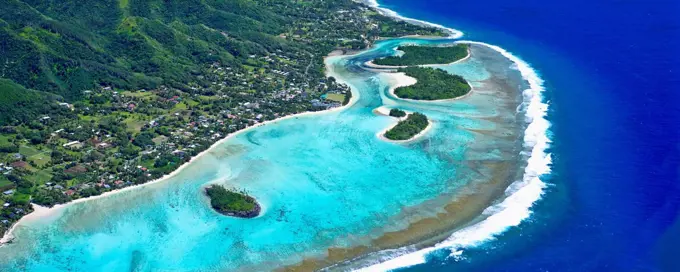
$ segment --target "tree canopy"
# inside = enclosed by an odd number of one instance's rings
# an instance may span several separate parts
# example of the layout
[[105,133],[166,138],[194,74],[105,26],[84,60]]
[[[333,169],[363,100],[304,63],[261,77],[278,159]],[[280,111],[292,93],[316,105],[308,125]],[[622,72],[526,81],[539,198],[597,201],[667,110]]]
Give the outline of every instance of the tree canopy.
[[435,100],[456,98],[466,94],[472,89],[465,79],[458,75],[452,75],[441,69],[417,67],[408,67],[406,68],[401,68],[397,71],[405,73],[408,76],[413,77],[417,79],[417,83],[413,85],[397,88],[394,92],[398,97],[403,98],[419,100]]
[[454,62],[464,58],[468,55],[468,44],[457,44],[454,46],[444,47],[422,46],[401,46],[397,49],[405,53],[401,56],[392,56],[374,60],[374,63],[379,65],[394,66],[406,66],[432,64],[446,64]]
[[406,120],[400,121],[397,125],[386,132],[384,136],[388,139],[393,140],[406,140],[410,139],[425,129],[429,124],[427,117],[423,114],[416,112],[409,115]]

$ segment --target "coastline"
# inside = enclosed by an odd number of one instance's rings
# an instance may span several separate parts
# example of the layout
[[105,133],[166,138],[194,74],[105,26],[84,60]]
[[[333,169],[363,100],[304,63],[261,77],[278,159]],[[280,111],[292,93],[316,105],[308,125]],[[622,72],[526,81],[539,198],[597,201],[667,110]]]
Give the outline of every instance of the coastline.
[[[446,234],[443,238],[441,242],[433,245],[428,245],[428,249],[422,252],[413,252],[411,249],[403,250],[399,249],[395,250],[395,254],[390,256],[389,259],[381,259],[385,266],[375,266],[367,267],[368,270],[374,269],[373,270],[382,268],[386,269],[402,267],[411,265],[409,262],[418,262],[421,258],[420,253],[423,255],[443,247],[450,247],[456,255],[463,252],[461,248],[470,246],[469,241],[476,239],[481,235],[476,227],[481,225],[481,232],[486,231],[484,224],[488,225],[483,221],[488,218],[484,218],[475,212],[476,213],[469,215],[475,220],[468,221],[468,223],[454,230],[454,234]],[[528,195],[523,193],[520,197],[520,191],[532,190],[536,184],[532,183],[526,186],[528,188],[523,188],[522,180],[518,180],[509,188],[504,192],[500,192],[501,194],[505,194],[505,196],[502,195],[495,198],[501,201],[505,199],[509,199],[515,195],[513,200],[521,200],[523,203],[508,203],[508,205],[500,205],[496,204],[483,206],[482,209],[488,207],[490,208],[499,206],[503,208],[512,209],[518,209],[516,205],[520,205],[519,209],[523,209],[522,205],[525,201],[529,203],[530,208],[533,202],[535,202],[534,195],[530,194]],[[307,112],[286,116],[265,122],[254,126],[248,127],[228,135],[225,139],[222,139],[211,146],[207,149],[196,156],[191,158],[191,160],[183,164],[182,167],[189,164],[197,157],[215,147],[220,142],[240,133],[248,130],[254,127],[266,124],[269,122],[273,122],[282,120],[286,118],[297,117],[308,113],[319,114],[328,113],[338,109],[344,108],[345,106],[344,106],[324,111],[314,112]],[[536,149],[532,149],[538,143],[534,142],[532,144],[531,139],[528,139],[526,134],[524,140],[520,139],[528,149],[531,149],[532,156],[529,160],[533,159],[533,154]],[[30,214],[35,213],[34,218],[41,218],[48,215],[41,215],[42,213],[55,214],[50,212],[51,208],[40,207],[40,211],[37,210]],[[472,213],[473,209],[469,208],[469,203],[464,203],[468,205],[460,204],[462,211]],[[356,91],[352,91],[353,95],[352,100],[347,106],[354,104],[358,98],[358,94],[355,95]],[[126,187],[118,190],[131,189],[158,181],[156,180],[147,183],[135,186]],[[529,166],[527,169],[518,168],[514,169],[519,172],[529,172]],[[530,93],[525,95],[525,100],[530,100],[534,101]],[[516,216],[508,217],[502,219],[513,221],[517,219]],[[527,111],[527,123],[531,123],[529,115]],[[433,101],[413,100],[420,102],[435,102]],[[14,227],[19,224],[20,220],[7,233],[11,232]],[[179,168],[169,174],[169,175],[179,171],[181,169]],[[165,176],[159,179],[158,182],[159,182],[166,178]],[[116,193],[119,191],[115,190],[110,193]],[[68,205],[73,203],[70,202],[62,205]],[[392,238],[396,239],[397,235],[393,235]],[[539,189],[539,199],[541,193]],[[444,100],[434,100],[437,101],[446,101]],[[527,135],[529,130],[528,128],[526,133]],[[497,213],[499,214],[505,211],[502,211]],[[459,99],[458,97],[451,100]],[[509,224],[514,224],[512,223],[503,222]],[[426,259],[422,256],[423,261]],[[410,99],[402,99],[406,101]],[[428,123],[428,127],[432,126]],[[399,256],[401,255],[409,255],[407,256]],[[524,76],[524,71],[521,72]],[[538,180],[539,184],[542,181]],[[495,214],[490,215],[495,217]],[[29,216],[27,214],[24,218]],[[523,220],[521,217],[519,221]],[[530,82],[533,86],[533,82]],[[540,161],[540,158],[536,159]],[[494,220],[497,222],[500,220]],[[481,234],[487,234],[486,232]],[[471,90],[468,94],[473,91]],[[406,246],[410,244],[405,244]],[[491,239],[493,238],[486,238]]]
[[437,250],[446,249],[458,256],[464,253],[464,249],[477,246],[494,239],[499,234],[519,225],[532,215],[532,208],[536,202],[542,199],[549,184],[542,180],[542,176],[551,173],[552,156],[548,149],[552,141],[547,135],[551,125],[547,119],[548,103],[543,102],[544,82],[537,73],[527,62],[507,51],[497,46],[481,42],[463,41],[467,43],[485,46],[499,53],[515,64],[523,79],[528,83],[528,87],[522,91],[526,129],[521,141],[524,148],[518,155],[527,154],[525,167],[521,178],[516,180],[510,184],[496,203],[483,211],[498,211],[480,217],[452,233],[448,237],[433,245],[422,248],[407,246],[385,250],[389,258],[361,265],[359,269],[353,267],[354,271],[387,271],[427,263],[427,255]]
[[415,135],[408,139],[404,140],[392,140],[385,137],[384,134],[389,130],[396,126],[399,122],[407,119],[413,112],[407,112],[407,115],[403,117],[394,117],[389,115],[389,109],[383,106],[373,109],[373,114],[385,116],[392,118],[396,118],[397,122],[380,131],[375,135],[382,140],[388,142],[403,144],[413,142],[419,139],[425,135],[431,130],[433,129],[434,125],[434,121],[428,118],[428,124],[425,128]]
[[[79,203],[90,201],[141,188],[154,184],[166,181],[178,174],[196,160],[204,156],[212,151],[217,147],[234,137],[258,127],[259,127],[293,118],[326,114],[343,110],[350,107],[358,101],[359,97],[359,92],[354,90],[353,86],[339,80],[339,82],[347,84],[350,88],[352,95],[349,102],[345,105],[338,107],[321,111],[308,111],[285,116],[263,122],[243,129],[230,134],[214,143],[209,147],[192,158],[170,173],[159,178],[145,183],[126,187],[106,192],[99,195],[76,199],[66,203],[54,205],[53,207],[46,207],[35,204],[33,204],[34,211],[24,216],[13,224],[0,240],[0,247],[10,243],[15,239],[13,233],[20,224],[57,215],[56,213],[69,206]],[[332,76],[334,72],[330,70],[326,70],[326,76]],[[328,57],[332,57],[329,52],[329,56],[324,57],[324,63]],[[343,56],[337,54],[333,56]],[[262,209],[263,210],[262,215],[266,209]]]
[[[397,125],[399,121],[396,123],[377,133],[376,136],[383,141],[395,143],[402,144],[410,143],[415,141],[418,140],[425,135],[433,128],[434,124],[433,120],[428,119],[428,125],[421,131],[417,134],[408,139],[404,140],[392,140],[385,137],[384,136],[385,133]],[[407,118],[410,114],[405,117],[399,118],[400,120],[403,118]]]
[[[522,103],[526,108],[524,113],[526,127],[521,141],[524,148],[519,155],[527,154],[526,165],[520,178],[511,182],[494,204],[482,210],[497,210],[498,212],[473,216],[467,224],[457,227],[446,237],[438,242],[422,247],[405,246],[384,248],[375,254],[383,252],[389,256],[348,268],[354,271],[387,271],[427,263],[426,256],[436,250],[446,248],[450,250],[453,257],[463,254],[463,248],[473,247],[491,240],[508,229],[517,226],[532,215],[531,209],[538,200],[542,199],[549,184],[541,180],[541,176],[551,173],[551,153],[547,151],[552,141],[547,135],[551,125],[547,119],[548,103],[543,101],[545,89],[543,80],[527,62],[498,46],[476,41],[460,41],[467,43],[485,46],[499,53],[517,65],[517,69],[529,86],[521,93],[524,98]],[[320,269],[324,267],[329,270],[346,260],[349,255],[354,261],[358,255],[366,254],[367,247],[328,251],[330,264],[319,260],[306,260],[291,269],[296,271],[300,268]],[[372,7],[382,14],[403,21],[437,27],[458,34],[456,38],[462,37],[463,33],[454,29],[420,20],[404,17],[389,9],[381,7],[377,0],[355,0]],[[390,92],[396,99],[400,99],[392,91],[401,85],[416,80],[405,75],[399,76],[392,73],[386,73],[397,83],[391,86]],[[450,100],[460,99],[472,93],[473,89],[464,96]],[[438,102],[415,100],[413,102]]]
[[[469,59],[471,56],[472,52],[470,48],[468,47],[467,51],[468,53],[465,57],[450,63],[442,64],[430,64],[414,65],[412,66],[421,67],[435,67],[440,66],[451,65],[462,62]],[[376,69],[392,69],[405,68],[410,66],[397,66],[379,65],[372,62],[375,60],[366,61],[363,65],[369,68]],[[456,42],[452,44],[460,43],[462,42]]]
[[459,31],[455,29],[446,27],[442,25],[429,22],[422,20],[415,19],[402,16],[395,12],[389,9],[381,7],[377,0],[353,0],[366,5],[373,8],[381,14],[390,17],[410,23],[416,25],[422,26],[433,27],[441,29],[448,33],[449,33],[449,38],[459,38],[463,36],[463,32]]
[[417,79],[409,76],[402,72],[397,73],[383,73],[390,77],[396,84],[392,85],[389,90],[389,94],[393,97],[400,100],[412,102],[425,103],[434,103],[449,102],[463,99],[471,95],[475,89],[466,79],[466,83],[470,86],[470,91],[465,94],[461,96],[446,99],[430,100],[419,100],[404,98],[397,96],[394,91],[398,88],[413,85],[417,83]]

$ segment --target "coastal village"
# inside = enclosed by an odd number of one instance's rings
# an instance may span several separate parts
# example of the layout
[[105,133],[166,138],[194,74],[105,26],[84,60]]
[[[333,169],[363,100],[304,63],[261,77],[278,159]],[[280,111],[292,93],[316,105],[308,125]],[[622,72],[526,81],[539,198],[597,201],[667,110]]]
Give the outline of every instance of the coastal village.
[[75,101],[59,100],[50,105],[50,111],[41,113],[28,122],[6,124],[0,128],[0,230],[5,233],[18,219],[32,211],[31,203],[49,207],[77,199],[147,182],[164,176],[231,133],[281,117],[303,112],[326,110],[347,104],[351,97],[350,88],[325,75],[323,57],[333,50],[353,50],[365,48],[381,36],[401,36],[407,34],[443,35],[440,30],[418,27],[381,16],[368,6],[338,5],[333,13],[323,12],[329,7],[318,5],[315,10],[279,7],[288,16],[297,16],[295,23],[278,36],[279,40],[304,44],[306,50],[291,50],[269,47],[261,53],[244,56],[237,65],[215,61],[205,63],[201,71],[196,72],[195,81],[189,82],[183,89],[160,84],[159,88],[127,90],[108,85],[82,90],[82,98]]

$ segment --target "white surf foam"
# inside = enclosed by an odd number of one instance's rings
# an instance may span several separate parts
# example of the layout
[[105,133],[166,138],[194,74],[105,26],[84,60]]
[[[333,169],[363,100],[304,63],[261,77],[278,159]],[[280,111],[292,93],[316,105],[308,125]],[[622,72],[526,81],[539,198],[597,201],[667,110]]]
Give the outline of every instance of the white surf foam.
[[455,232],[448,238],[432,247],[416,250],[411,247],[406,247],[395,250],[380,252],[387,257],[374,264],[360,269],[357,271],[386,271],[425,263],[428,254],[441,249],[448,249],[452,252],[449,257],[459,258],[466,248],[478,246],[493,239],[510,228],[517,226],[523,221],[530,217],[533,204],[540,199],[543,194],[547,184],[540,179],[542,175],[550,173],[551,155],[546,151],[551,142],[547,135],[550,124],[546,119],[548,105],[544,103],[542,94],[545,90],[543,86],[543,81],[530,65],[507,51],[497,46],[479,42],[462,41],[482,45],[495,50],[510,60],[514,62],[513,68],[518,69],[529,84],[529,88],[523,91],[524,101],[525,119],[528,124],[524,137],[525,153],[521,154],[529,157],[522,180],[515,181],[505,192],[506,197],[503,201],[484,210],[483,214],[484,220]]
[[446,27],[442,25],[416,19],[405,17],[392,10],[385,8],[381,7],[377,0],[363,0],[362,2],[369,6],[374,8],[381,12],[384,15],[415,24],[424,25],[442,29],[450,33],[449,38],[455,38],[453,39],[459,38],[463,36],[463,32],[452,28]]

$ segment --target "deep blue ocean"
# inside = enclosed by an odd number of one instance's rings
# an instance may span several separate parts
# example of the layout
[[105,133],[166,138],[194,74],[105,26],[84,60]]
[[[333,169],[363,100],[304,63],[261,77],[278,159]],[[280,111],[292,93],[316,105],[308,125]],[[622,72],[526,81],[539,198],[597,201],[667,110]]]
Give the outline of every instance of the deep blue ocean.
[[534,206],[531,218],[488,243],[466,252],[462,259],[447,258],[448,251],[430,257],[426,264],[403,269],[411,271],[680,271],[680,1],[604,0],[551,1],[451,0],[380,0],[381,6],[395,11],[404,16],[437,23],[463,31],[465,40],[480,41],[500,46],[525,60],[540,73],[545,82],[550,109],[553,167],[549,188],[541,201]]

